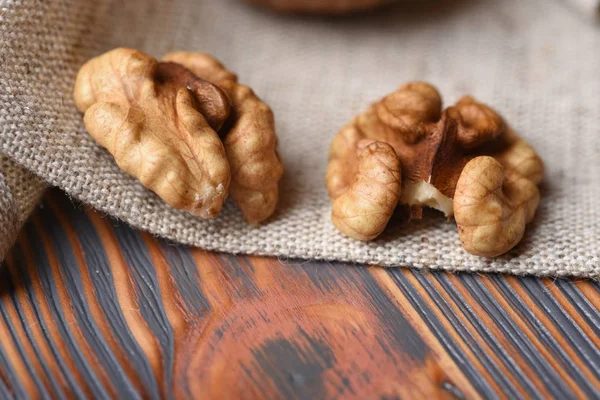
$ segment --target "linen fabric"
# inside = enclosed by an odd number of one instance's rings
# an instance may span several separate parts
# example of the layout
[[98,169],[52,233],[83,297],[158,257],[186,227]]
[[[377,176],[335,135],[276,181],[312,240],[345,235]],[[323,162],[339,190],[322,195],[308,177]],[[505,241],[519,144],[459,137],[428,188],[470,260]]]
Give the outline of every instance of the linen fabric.
[[[464,271],[507,272],[517,274],[594,277],[600,272],[600,30],[571,11],[567,3],[558,0],[498,1],[401,2],[378,11],[342,18],[279,15],[232,0],[0,0],[0,152],[5,153],[0,181],[0,237],[4,252],[43,191],[44,182],[61,188],[79,200],[139,228],[174,241],[216,251],[295,258],[337,260],[384,265]],[[469,255],[462,249],[454,223],[433,212],[423,220],[404,225],[392,220],[383,236],[370,243],[357,242],[338,233],[330,222],[330,202],[324,186],[328,147],[334,134],[356,114],[405,82],[424,79],[439,87],[447,106],[468,93],[497,109],[540,154],[547,164],[540,207],[521,244],[504,256],[492,260]],[[136,180],[120,171],[110,154],[96,144],[87,133],[71,97],[77,69],[88,59],[118,46],[134,47],[158,57],[172,50],[204,51],[219,58],[273,108],[276,117],[280,152],[286,168],[278,211],[268,223],[258,227],[248,225],[230,200],[218,219],[205,221],[169,207]]]

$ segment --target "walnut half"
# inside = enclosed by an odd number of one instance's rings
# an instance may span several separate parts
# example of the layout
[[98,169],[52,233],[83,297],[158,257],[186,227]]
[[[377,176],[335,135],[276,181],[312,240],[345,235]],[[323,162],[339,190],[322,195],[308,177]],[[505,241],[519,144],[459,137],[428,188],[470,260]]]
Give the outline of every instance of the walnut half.
[[[355,118],[335,136],[331,144],[326,184],[333,203],[332,220],[339,228],[341,215],[347,218],[349,213],[340,213],[339,197],[345,193],[350,192],[359,180],[362,186],[372,188],[367,194],[352,197],[353,204],[344,203],[344,210],[360,210],[362,220],[360,226],[371,228],[364,231],[340,229],[343,233],[360,240],[370,240],[383,230],[393,211],[388,201],[384,203],[377,199],[389,199],[389,190],[378,183],[383,175],[367,171],[360,160],[364,158],[361,144],[366,141],[388,144],[398,158],[402,185],[396,195],[396,204],[409,210],[411,218],[422,218],[422,207],[434,208],[451,217],[455,215],[460,237],[466,250],[474,254],[489,256],[499,255],[514,247],[522,237],[526,224],[531,221],[539,200],[537,185],[543,176],[543,163],[534,150],[511,130],[494,110],[470,97],[463,97],[453,106],[443,110],[441,98],[435,87],[423,82],[409,83],[369,107],[364,113]],[[486,207],[490,201],[502,207]],[[368,176],[374,181],[369,186],[365,181]],[[491,223],[492,227],[482,228],[483,223]],[[384,214],[388,217],[385,221],[379,216]],[[487,189],[487,195],[481,191],[482,187]]]
[[[269,108],[255,96],[251,90],[238,84],[236,79],[211,82],[183,63],[172,60],[159,61],[144,53],[134,49],[118,48],[90,60],[79,70],[74,91],[75,104],[84,115],[85,125],[91,136],[112,154],[118,166],[127,173],[139,179],[142,184],[153,191],[171,206],[204,218],[215,218],[219,213],[230,190],[248,221],[252,223],[262,222],[273,213],[278,199],[277,185],[282,173],[282,164],[277,154],[273,117]],[[212,58],[219,68],[215,72],[227,77],[236,77]],[[188,53],[190,57],[204,58],[209,56],[198,53]],[[244,174],[245,184],[240,184],[239,175]]]

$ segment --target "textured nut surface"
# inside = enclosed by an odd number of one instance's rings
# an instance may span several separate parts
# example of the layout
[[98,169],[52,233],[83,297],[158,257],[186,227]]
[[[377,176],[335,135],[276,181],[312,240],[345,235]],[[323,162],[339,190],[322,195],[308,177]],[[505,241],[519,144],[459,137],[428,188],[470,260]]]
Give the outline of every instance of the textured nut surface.
[[[463,203],[455,204],[458,183],[466,166],[472,160],[486,155],[503,170],[502,180],[499,184],[506,192],[506,196],[501,198],[498,193],[494,198],[497,204],[502,203],[505,210],[520,210],[519,201],[529,193],[531,185],[539,183],[543,174],[543,164],[540,158],[530,146],[507,126],[500,115],[489,107],[468,96],[461,98],[455,105],[443,110],[441,98],[435,87],[423,82],[414,82],[406,85],[372,105],[362,114],[356,117],[335,136],[331,145],[326,180],[326,185],[335,208],[337,200],[353,183],[359,172],[358,145],[366,140],[387,144],[393,148],[399,160],[402,177],[399,202],[410,211],[411,218],[422,218],[422,207],[430,207],[440,210],[450,218],[459,208],[462,214],[457,220],[466,250],[480,255],[505,252],[521,239],[527,220],[521,224],[517,214],[512,216],[509,229],[502,225],[504,221],[495,221],[496,234],[483,235],[484,229],[476,230],[477,217],[467,215],[470,211],[478,213],[485,211],[485,207],[461,208]],[[468,194],[467,182],[482,183],[474,178],[470,180],[463,179],[461,197]],[[536,201],[528,197],[526,203],[527,210],[534,211],[539,201],[539,194]],[[370,203],[361,198],[361,216],[369,215],[366,208]],[[373,238],[376,231],[364,232],[362,240]],[[344,208],[352,210],[351,197],[346,196]],[[367,193],[375,199],[384,193],[372,190]],[[377,234],[381,232],[379,221],[373,221],[373,225],[378,227]],[[475,169],[473,174],[484,173],[486,169]],[[340,228],[347,236],[358,237],[356,233],[350,234]],[[360,174],[369,176],[363,165]],[[468,236],[473,229],[481,234]],[[486,244],[480,243],[487,237],[491,243]],[[520,236],[515,229],[517,225],[521,231]],[[377,205],[377,201],[373,200],[370,204]],[[369,225],[363,222],[358,227]],[[482,250],[486,245],[490,251]],[[513,194],[511,190],[520,191]]]
[[343,190],[337,193],[337,197],[333,198],[332,221],[340,231],[350,237],[360,240],[371,240],[378,236],[385,228],[398,202],[401,188],[401,177],[399,161],[392,147],[385,143],[362,140],[357,147],[357,169],[352,183]]
[[492,257],[502,254],[513,248],[521,239],[525,231],[526,224],[532,221],[540,199],[539,192],[535,183],[521,174],[507,170],[494,157],[482,156],[473,159],[467,164],[462,172],[457,185],[454,201],[455,216],[461,241],[465,249],[469,252],[476,255]]
[[356,117],[335,136],[330,147],[329,160],[326,181],[330,196],[335,198],[338,192],[344,190],[351,182],[356,174],[357,156],[356,147],[359,141],[364,139],[383,142],[392,146],[402,163],[403,182],[417,182],[429,175],[431,160],[432,148],[437,148],[441,139],[433,140],[425,129],[424,124],[428,122],[435,122],[440,118],[441,110],[441,99],[436,89],[425,83],[418,82],[406,85],[397,91],[371,106],[362,114]]
[[401,202],[411,205],[412,217],[419,217],[421,206],[424,205],[439,209],[449,216],[453,213],[451,199],[460,171],[468,160],[463,153],[457,140],[459,115],[457,110],[450,109],[442,113],[442,100],[437,90],[432,86],[423,82],[415,82],[406,85],[372,105],[362,114],[356,117],[336,135],[331,144],[326,182],[331,198],[335,197],[337,192],[344,189],[356,173],[356,145],[360,140],[367,139],[387,143],[393,147],[401,163],[403,188]]
[[196,75],[213,83],[225,91],[231,100],[233,111],[232,119],[227,124],[224,139],[225,150],[231,167],[232,179],[230,187],[231,196],[250,223],[262,222],[273,214],[279,198],[278,184],[283,172],[283,165],[276,150],[277,142],[274,117],[271,110],[249,87],[239,84],[236,75],[227,70],[221,63],[208,54],[188,52],[174,52],[166,55],[163,60],[182,64]]
[[143,185],[157,193],[164,201],[172,206],[205,218],[211,218],[217,216],[227,195],[231,176],[230,169],[222,142],[215,131],[225,122],[229,113],[228,98],[218,87],[195,76],[183,67],[160,63],[150,56],[134,49],[118,48],[90,60],[79,70],[74,91],[75,104],[84,114],[84,122],[91,136],[111,153],[119,167],[127,173],[139,179]]
[[520,174],[536,184],[540,183],[543,177],[544,171],[544,165],[542,160],[532,147],[524,140],[518,136],[515,132],[508,128],[500,139],[500,143],[497,148],[488,152],[500,162],[507,171]]
[[341,14],[373,8],[390,2],[390,0],[245,0],[249,3],[268,7],[281,12],[295,12],[325,14]]
[[454,107],[460,116],[457,140],[463,148],[468,150],[476,148],[499,137],[503,133],[505,128],[503,120],[496,112],[486,105],[476,101],[472,96],[464,96],[456,103]]

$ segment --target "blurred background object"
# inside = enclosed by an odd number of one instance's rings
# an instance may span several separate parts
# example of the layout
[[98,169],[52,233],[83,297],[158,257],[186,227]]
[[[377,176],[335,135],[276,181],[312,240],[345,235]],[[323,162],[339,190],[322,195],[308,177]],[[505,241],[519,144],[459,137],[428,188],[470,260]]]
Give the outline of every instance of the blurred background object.
[[[280,12],[322,14],[344,14],[362,11],[375,8],[392,2],[396,0],[244,0],[251,4],[267,7]],[[600,21],[600,0],[566,0],[569,3],[585,15],[597,21]]]
[[320,14],[340,14],[354,12],[377,7],[391,2],[391,0],[245,0],[250,3],[269,7],[278,11],[285,12],[322,13]]
[[569,2],[590,17],[596,20],[596,21],[600,21],[600,0],[569,0]]

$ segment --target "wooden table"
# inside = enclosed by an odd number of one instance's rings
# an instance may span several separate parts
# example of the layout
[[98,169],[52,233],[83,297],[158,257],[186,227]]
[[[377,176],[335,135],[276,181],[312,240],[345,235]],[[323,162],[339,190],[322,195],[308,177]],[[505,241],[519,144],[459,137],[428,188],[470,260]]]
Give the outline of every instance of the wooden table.
[[547,398],[600,398],[600,285],[595,282],[444,273],[356,266],[337,263],[296,261],[209,253],[172,244],[135,230],[71,202],[58,192],[52,192],[25,228],[2,269],[0,309],[0,398],[69,398],[320,399]]

